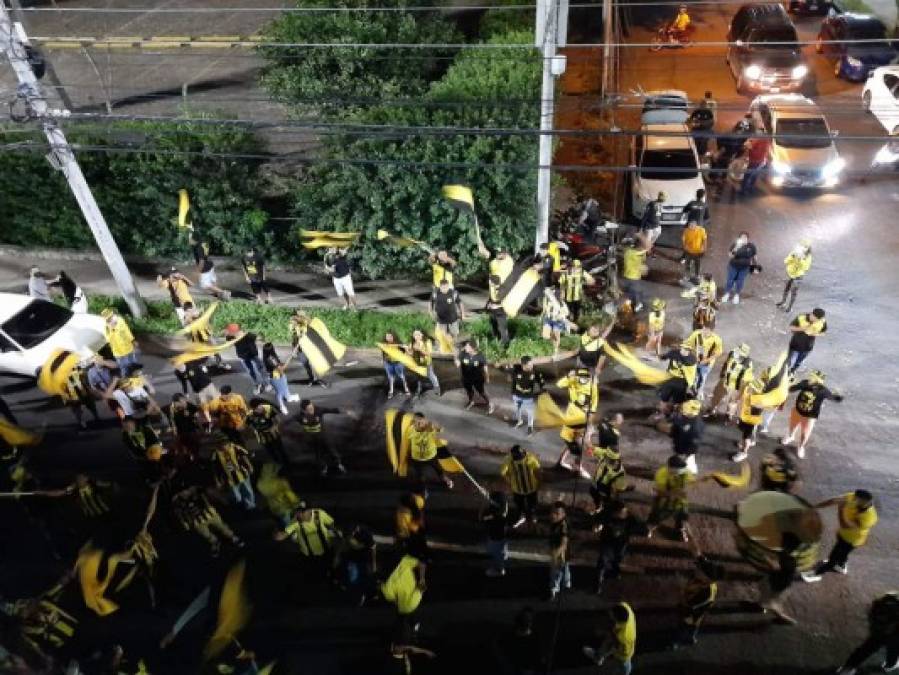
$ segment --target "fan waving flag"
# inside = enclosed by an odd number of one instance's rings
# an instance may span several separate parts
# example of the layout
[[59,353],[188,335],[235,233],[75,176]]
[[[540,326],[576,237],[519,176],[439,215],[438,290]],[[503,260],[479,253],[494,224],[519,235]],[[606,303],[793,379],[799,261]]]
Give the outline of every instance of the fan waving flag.
[[427,377],[427,368],[417,363],[413,357],[404,350],[401,346],[394,344],[378,343],[378,346],[387,358],[392,361],[401,363],[406,368],[422,377]]
[[447,446],[447,440],[439,439],[437,450],[437,459],[440,465],[445,472],[456,473],[467,473],[461,463],[449,450]]
[[325,375],[344,355],[346,351],[346,346],[334,339],[325,323],[320,318],[313,318],[307,323],[305,333],[298,339],[298,346],[308,360],[317,377]]
[[617,345],[613,346],[606,342],[603,345],[603,350],[612,358],[617,362],[632,372],[638,381],[644,384],[656,386],[672,378],[671,375],[665,370],[650,366],[644,363],[627,348],[623,345]]
[[185,189],[180,189],[178,193],[179,195],[178,223],[178,227],[183,228],[189,228],[193,225],[188,221],[188,217],[190,209],[190,203],[188,191]]
[[586,416],[583,410],[570,402],[564,412],[559,407],[548,392],[543,392],[538,396],[535,411],[535,423],[540,428],[548,428],[566,426],[574,427],[586,425]]
[[241,560],[229,570],[223,585],[219,603],[216,629],[204,649],[203,655],[206,660],[214,657],[223,651],[247,624],[250,618],[252,609],[246,594],[244,582],[246,565],[245,560]]
[[499,287],[498,295],[500,303],[510,318],[517,316],[532,300],[543,293],[543,287],[540,274],[528,261],[521,261],[513,270]]
[[764,408],[776,408],[786,401],[789,394],[790,379],[788,371],[788,354],[786,351],[781,353],[774,365],[770,366],[767,371],[767,379],[761,392],[751,396],[750,402],[753,407]]
[[234,339],[215,345],[199,343],[192,343],[188,350],[170,359],[170,363],[176,367],[189,362],[206,358],[214,354],[225,350],[233,346],[238,341],[238,337]]

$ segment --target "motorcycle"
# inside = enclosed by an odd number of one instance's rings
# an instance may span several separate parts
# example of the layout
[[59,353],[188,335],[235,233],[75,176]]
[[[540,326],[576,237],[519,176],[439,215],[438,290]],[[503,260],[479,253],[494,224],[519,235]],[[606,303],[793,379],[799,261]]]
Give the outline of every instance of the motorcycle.
[[683,31],[677,30],[672,28],[666,23],[658,29],[656,35],[652,37],[650,51],[657,52],[665,48],[685,48],[691,46],[693,42],[690,36],[692,33],[692,26]]

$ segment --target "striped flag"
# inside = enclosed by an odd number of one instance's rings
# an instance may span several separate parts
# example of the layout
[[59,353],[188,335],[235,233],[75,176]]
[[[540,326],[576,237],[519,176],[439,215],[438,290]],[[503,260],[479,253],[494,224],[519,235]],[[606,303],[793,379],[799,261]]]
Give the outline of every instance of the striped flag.
[[788,369],[788,352],[784,351],[780,355],[775,363],[766,370],[762,377],[764,385],[760,393],[751,396],[750,402],[753,407],[770,409],[778,407],[785,402],[789,394],[790,379]]
[[427,377],[427,368],[417,363],[413,357],[404,350],[401,346],[394,344],[378,343],[378,346],[381,350],[390,360],[402,363],[404,367],[422,377]]
[[534,268],[528,261],[522,261],[516,265],[514,269],[501,284],[498,291],[499,301],[509,318],[516,317],[535,298],[541,295],[543,291],[543,286],[540,272]]
[[717,483],[721,487],[728,488],[732,487],[739,488],[748,486],[751,478],[750,462],[743,462],[741,466],[741,471],[739,475],[733,475],[722,472],[712,472],[708,476]]
[[432,249],[424,242],[410,238],[394,235],[383,229],[379,229],[377,232],[377,239],[380,241],[388,241],[392,244],[399,247],[409,247],[416,246],[421,248],[427,252],[432,253]]
[[540,428],[547,428],[565,426],[582,426],[586,424],[586,416],[583,410],[570,402],[563,412],[548,392],[543,392],[537,398],[535,409],[535,423]]
[[346,351],[346,346],[339,342],[331,336],[330,332],[325,323],[320,318],[313,318],[307,323],[305,332],[298,342],[299,349],[303,352],[309,361],[311,366],[317,377],[325,375],[344,355]]
[[175,334],[182,335],[188,335],[196,331],[201,331],[207,328],[211,320],[212,316],[219,306],[219,302],[212,302],[202,315],[189,324],[176,331]]
[[408,433],[413,423],[413,414],[392,408],[385,411],[386,444],[387,456],[395,474],[406,477],[408,470],[408,459],[410,443]]
[[188,191],[185,189],[180,189],[178,192],[179,198],[178,221],[178,227],[183,228],[188,228],[193,225],[188,221],[188,217],[190,208],[190,203]]
[[346,248],[352,245],[359,236],[360,232],[336,232],[305,230],[301,230],[300,235],[303,247],[310,250],[320,248]]
[[474,199],[472,190],[468,187],[460,184],[451,184],[442,187],[442,194],[450,203],[453,207],[463,211],[474,213]]
[[62,395],[64,391],[67,380],[82,358],[78,353],[59,348],[52,352],[50,356],[41,368],[37,382],[40,389],[50,395]]
[[42,439],[42,435],[34,432],[29,431],[14,424],[4,417],[0,416],[0,438],[12,447],[37,445]]

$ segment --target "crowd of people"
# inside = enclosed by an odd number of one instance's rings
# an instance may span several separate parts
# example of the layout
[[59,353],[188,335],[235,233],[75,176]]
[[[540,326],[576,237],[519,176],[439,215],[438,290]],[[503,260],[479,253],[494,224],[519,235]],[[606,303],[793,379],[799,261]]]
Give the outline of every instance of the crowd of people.
[[[765,368],[754,362],[749,344],[726,345],[716,330],[724,303],[738,304],[749,275],[760,270],[755,243],[743,232],[732,244],[721,294],[712,274],[702,269],[710,219],[703,191],[685,208],[689,222],[683,233],[683,301],[692,304],[692,328],[685,336],[673,337],[666,324],[667,301],[646,298],[643,281],[660,231],[664,193],[651,203],[637,232],[622,242],[619,319],[626,319],[641,354],[630,367],[642,382],[657,384],[652,424],[671,439],[671,454],[653,471],[651,508],[645,512],[627,493],[644,489],[626,470],[630,463],[621,432],[636,416],[603,409],[601,375],[610,357],[628,365],[608,341],[616,322],[603,324],[586,312],[593,276],[556,241],[545,244],[534,258],[516,264],[507,251],[482,252],[488,263],[488,311],[495,338],[508,345],[507,281],[516,270],[534,270],[539,282],[527,300],[540,314],[543,337],[554,345],[552,361],[560,358],[561,335],[577,332],[578,348],[572,368],[561,378],[550,378],[531,355],[496,368],[464,332],[465,307],[455,286],[453,257],[444,250],[429,255],[433,288],[429,303],[433,324],[404,337],[388,331],[381,343],[387,402],[404,393],[403,409],[414,407],[428,389],[438,397],[448,389],[434,368],[439,352],[449,352],[467,398],[461,419],[478,403],[491,416],[497,405],[490,378],[508,373],[512,423],[522,439],[508,450],[497,473],[506,489],[486,491],[464,470],[485,499],[478,518],[484,529],[487,577],[500,579],[509,572],[509,542],[520,529],[545,539],[548,599],[559,603],[573,584],[571,566],[574,537],[596,542],[594,591],[601,595],[618,575],[632,540],[669,532],[688,546],[695,565],[683,592],[670,646],[675,650],[696,643],[702,623],[728,579],[728,569],[698,549],[689,521],[690,490],[701,482],[744,487],[737,477],[699,470],[705,426],[722,422],[738,430],[732,461],[757,465],[762,489],[795,494],[801,487],[799,467],[808,454],[811,433],[826,401],[840,402],[821,368],[802,371],[817,339],[827,331],[826,313],[821,307],[799,312],[789,323],[790,339],[780,360]],[[275,526],[275,540],[293,542],[308,578],[330,579],[360,607],[384,602],[394,607],[396,620],[387,652],[397,672],[412,672],[413,659],[436,655],[418,644],[419,610],[427,592],[434,534],[424,520],[433,477],[447,489],[456,489],[439,424],[417,411],[405,431],[410,472],[395,513],[394,556],[380,551],[374,530],[364,522],[342,523],[302,496],[298,449],[311,454],[320,477],[339,477],[349,470],[327,427],[337,416],[359,422],[362,411],[326,406],[291,391],[287,370],[300,365],[308,386],[328,387],[327,371],[305,347],[313,320],[299,308],[290,319],[291,353],[283,361],[273,344],[233,323],[214,336],[209,315],[192,299],[192,279],[174,267],[158,279],[184,329],[187,357],[172,359],[181,389],[164,402],[144,370],[139,346],[124,317],[109,309],[103,312],[109,351],[71,369],[60,397],[83,429],[106,408],[121,424],[123,444],[140,469],[150,507],[144,527],[120,546],[153,597],[154,540],[165,526],[152,518],[155,511],[166,510],[181,529],[206,543],[209,556],[235,555],[252,543],[227,519],[233,508],[255,513],[264,503]],[[781,622],[794,623],[781,604],[795,581],[817,582],[828,572],[848,573],[849,554],[864,546],[878,519],[874,495],[862,488],[815,504],[808,509],[838,508],[839,527],[829,556],[802,570],[797,534],[787,531],[764,565],[759,605]],[[41,596],[3,602],[3,610],[17,638],[0,658],[23,672],[55,672],[74,653],[75,620],[58,602],[59,587]],[[631,673],[638,638],[639,598],[613,604],[600,624],[599,639],[583,646],[584,657],[610,672]],[[899,668],[899,600],[886,595],[871,606],[871,634],[839,671],[847,675],[880,646],[888,648],[884,670]],[[80,473],[69,487],[30,490],[45,496],[75,497],[86,518],[100,518],[112,510],[105,480]],[[542,500],[544,473],[553,470],[571,472],[592,500],[584,520],[577,501]],[[790,313],[812,261],[810,243],[803,241],[787,254],[781,309]],[[28,283],[31,296],[46,297],[57,288],[74,311],[86,311],[85,293],[64,273],[49,282],[36,267]],[[329,249],[325,266],[347,311],[357,306],[345,249]],[[251,653],[232,636],[235,645],[212,658],[213,672],[260,672]],[[193,245],[199,287],[222,301],[231,297],[219,284],[203,240]],[[271,303],[262,256],[253,249],[241,259],[247,281],[258,303]],[[560,455],[553,467],[523,445],[539,428],[558,427]],[[750,456],[792,393],[787,435],[763,457]],[[39,485],[22,456],[9,456],[19,472],[14,490],[24,491]],[[214,377],[237,367],[245,373],[244,385],[217,385]],[[526,607],[515,621],[523,636],[533,630],[533,610]],[[552,392],[567,408],[547,417]],[[87,542],[76,564],[83,588]],[[540,663],[529,662],[509,672],[537,672]],[[301,432],[300,441],[286,440],[283,426]],[[222,347],[235,350],[236,365],[225,361]],[[105,664],[122,662],[122,650],[113,650]],[[2,414],[15,424],[13,410]],[[110,566],[111,549],[101,557]]]

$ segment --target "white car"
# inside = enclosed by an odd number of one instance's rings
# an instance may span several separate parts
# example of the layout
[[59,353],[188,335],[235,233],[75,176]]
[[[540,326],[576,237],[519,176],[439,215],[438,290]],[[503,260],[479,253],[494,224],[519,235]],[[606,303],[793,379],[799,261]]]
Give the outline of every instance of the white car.
[[0,371],[30,376],[34,376],[56,348],[63,348],[88,357],[105,345],[104,320],[97,315],[72,313],[69,309],[45,300],[34,299],[26,295],[7,293],[0,293]]
[[[686,216],[682,209],[695,198],[697,190],[705,189],[699,157],[688,127],[683,123],[666,124],[646,124],[641,127],[642,134],[635,135],[631,148],[632,181],[631,186],[631,212],[637,219],[641,218],[648,202],[655,199],[659,192],[665,192],[668,198],[662,209],[662,225],[682,225],[686,223]],[[661,133],[672,135],[654,135]]]
[[889,134],[894,135],[899,134],[899,65],[889,65],[876,68],[871,72],[863,88],[862,97],[864,109],[873,114]]
[[798,94],[775,94],[758,96],[751,104],[750,110],[756,130],[773,136],[768,158],[768,181],[774,188],[832,188],[839,183],[846,163],[837,150],[832,133],[823,114],[815,103],[806,97]]
[[644,93],[644,103],[641,116],[641,124],[667,124],[672,123],[685,124],[689,117],[689,101],[686,93],[680,90],[654,90]]

